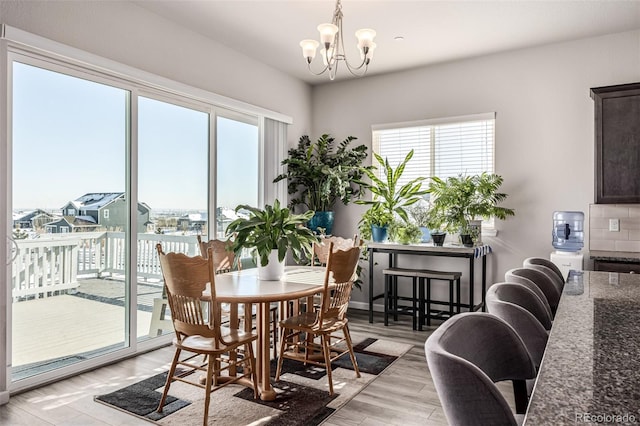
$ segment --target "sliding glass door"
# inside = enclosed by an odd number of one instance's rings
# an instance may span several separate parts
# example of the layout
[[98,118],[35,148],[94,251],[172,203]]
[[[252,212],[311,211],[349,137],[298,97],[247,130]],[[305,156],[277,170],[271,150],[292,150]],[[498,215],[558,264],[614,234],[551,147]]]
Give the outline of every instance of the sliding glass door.
[[126,259],[128,251],[125,237],[129,224],[126,177],[129,91],[109,85],[14,61],[12,68],[13,78],[12,191],[14,256],[11,267],[12,305],[12,380],[15,381],[63,367],[126,347],[128,343],[128,293]]
[[10,172],[6,202],[9,207],[11,257],[7,274],[10,290],[11,313],[7,319],[11,337],[7,352],[12,391],[23,389],[168,343],[173,329],[163,290],[163,280],[156,249],[159,243],[165,252],[176,251],[192,256],[199,253],[196,236],[225,238],[225,226],[236,216],[235,207],[240,204],[259,205],[262,199],[264,159],[260,142],[258,117],[224,109],[192,98],[170,93],[86,68],[22,52],[9,53],[7,109],[11,132],[7,141],[8,155],[0,159]]
[[198,254],[196,235],[202,235],[207,239],[209,224],[208,206],[209,144],[209,112],[141,96],[138,100],[138,197],[140,204],[138,232],[137,297],[137,335],[139,340],[156,337],[162,334],[174,332],[167,305],[163,295],[163,283],[155,245],[160,244],[165,252],[176,251],[192,256]]

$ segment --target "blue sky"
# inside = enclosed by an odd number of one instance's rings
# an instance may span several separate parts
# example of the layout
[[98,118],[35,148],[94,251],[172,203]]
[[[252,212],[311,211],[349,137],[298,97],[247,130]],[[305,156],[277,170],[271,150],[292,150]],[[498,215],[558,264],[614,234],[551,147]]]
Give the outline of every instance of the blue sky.
[[[13,208],[37,208],[58,209],[67,202],[89,192],[124,192],[126,187],[127,131],[126,122],[129,91],[80,79],[15,62],[13,92]],[[206,210],[209,186],[208,171],[208,134],[209,114],[147,98],[140,97],[139,102],[139,198],[153,209],[191,209]],[[218,205],[232,207],[241,203],[257,203],[258,127],[218,117],[218,155],[220,166],[217,171],[219,183]]]

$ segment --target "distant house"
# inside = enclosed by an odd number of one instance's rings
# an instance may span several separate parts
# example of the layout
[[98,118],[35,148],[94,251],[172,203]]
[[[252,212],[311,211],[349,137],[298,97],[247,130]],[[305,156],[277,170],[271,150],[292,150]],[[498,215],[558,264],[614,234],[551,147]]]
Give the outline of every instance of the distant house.
[[177,220],[177,229],[180,230],[198,231],[201,232],[207,230],[208,217],[208,213],[191,213],[180,217]]
[[[62,209],[63,218],[55,223],[47,224],[47,230],[52,233],[65,232],[85,232],[97,230],[123,231],[126,227],[128,214],[127,213],[125,192],[116,193],[89,193],[67,203]],[[147,227],[150,223],[150,208],[144,203],[138,203],[137,227],[139,232],[146,232]]]
[[47,233],[60,233],[83,232],[89,232],[98,230],[99,226],[94,221],[81,217],[64,216],[58,220],[45,224],[44,227]]
[[45,223],[48,223],[60,218],[40,209],[36,209],[34,210],[15,212],[13,214],[13,229],[24,229],[28,228],[33,229],[37,229],[42,228]]

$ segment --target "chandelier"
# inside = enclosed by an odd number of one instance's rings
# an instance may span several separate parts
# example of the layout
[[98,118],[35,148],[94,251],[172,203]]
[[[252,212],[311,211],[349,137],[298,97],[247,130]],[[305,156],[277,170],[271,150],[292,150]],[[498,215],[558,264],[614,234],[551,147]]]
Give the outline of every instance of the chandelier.
[[[328,71],[330,79],[333,81],[337,73],[339,62],[343,61],[350,73],[356,76],[361,76],[365,74],[377,44],[373,42],[376,32],[371,29],[361,29],[355,32],[361,62],[357,65],[350,63],[347,59],[344,48],[344,42],[342,26],[342,20],[343,16],[342,9],[341,0],[337,0],[335,10],[333,16],[332,23],[319,24],[317,28],[320,34],[320,44],[318,41],[309,39],[301,41],[300,44],[310,72],[315,75],[320,75]],[[311,67],[311,63],[315,57],[317,49],[321,43],[323,47],[320,52],[325,67],[319,72],[314,72]]]

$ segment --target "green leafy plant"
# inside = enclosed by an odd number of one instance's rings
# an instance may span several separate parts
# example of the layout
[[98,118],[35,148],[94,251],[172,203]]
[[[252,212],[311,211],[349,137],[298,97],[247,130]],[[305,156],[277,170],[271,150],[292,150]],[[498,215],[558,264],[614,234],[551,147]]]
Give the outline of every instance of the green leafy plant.
[[266,266],[268,262],[268,257],[272,250],[278,250],[278,261],[283,261],[289,249],[295,260],[299,262],[306,258],[310,258],[312,249],[312,243],[319,240],[305,225],[315,212],[310,210],[302,214],[293,214],[288,207],[281,207],[279,200],[275,200],[273,206],[267,204],[262,210],[248,205],[238,205],[234,211],[245,210],[249,212],[249,218],[239,218],[233,221],[228,225],[226,235],[233,238],[232,250],[239,256],[244,248],[251,249],[259,257],[261,266]]
[[425,200],[424,202],[419,202],[408,208],[408,213],[410,221],[415,224],[419,227],[429,227],[429,223],[430,215],[429,217],[430,207],[429,203]]
[[330,211],[338,200],[342,201],[345,205],[360,197],[363,188],[359,183],[367,167],[361,166],[367,155],[367,147],[363,144],[350,149],[350,143],[358,138],[350,136],[344,140],[334,149],[335,139],[328,134],[323,134],[314,144],[307,134],[300,138],[297,147],[288,150],[288,157],[280,163],[287,168],[286,172],[276,177],[273,182],[277,183],[286,178],[289,195],[297,195],[290,200],[289,205],[294,208],[300,205],[317,212],[322,211]]
[[469,221],[480,218],[488,219],[494,217],[502,220],[515,215],[515,210],[497,205],[507,198],[507,194],[498,191],[503,182],[503,178],[497,174],[483,173],[479,175],[449,177],[445,180],[432,176],[428,190],[433,198],[430,214],[430,224],[435,227],[443,227],[450,232],[470,233]]
[[412,149],[405,157],[403,161],[394,169],[389,163],[388,159],[384,159],[378,154],[374,152],[374,157],[383,171],[384,175],[384,179],[379,178],[376,174],[377,166],[362,169],[363,173],[370,179],[369,183],[365,182],[361,182],[362,186],[371,191],[373,198],[371,201],[365,200],[359,200],[355,203],[373,206],[379,205],[381,209],[393,215],[396,214],[402,218],[405,222],[409,221],[407,212],[405,209],[418,202],[427,191],[421,189],[424,178],[420,177],[412,180],[401,186],[398,183],[402,175],[407,164],[413,156],[414,152]]
[[422,237],[422,232],[419,227],[419,226],[413,223],[409,222],[399,221],[397,220],[392,222],[388,229],[389,235],[389,240],[397,242],[401,244],[408,244],[417,243],[421,241]]
[[378,203],[370,207],[363,215],[359,223],[359,230],[361,238],[368,240],[372,238],[372,231],[371,229],[372,225],[380,227],[389,226],[393,221],[393,214],[382,208]]

